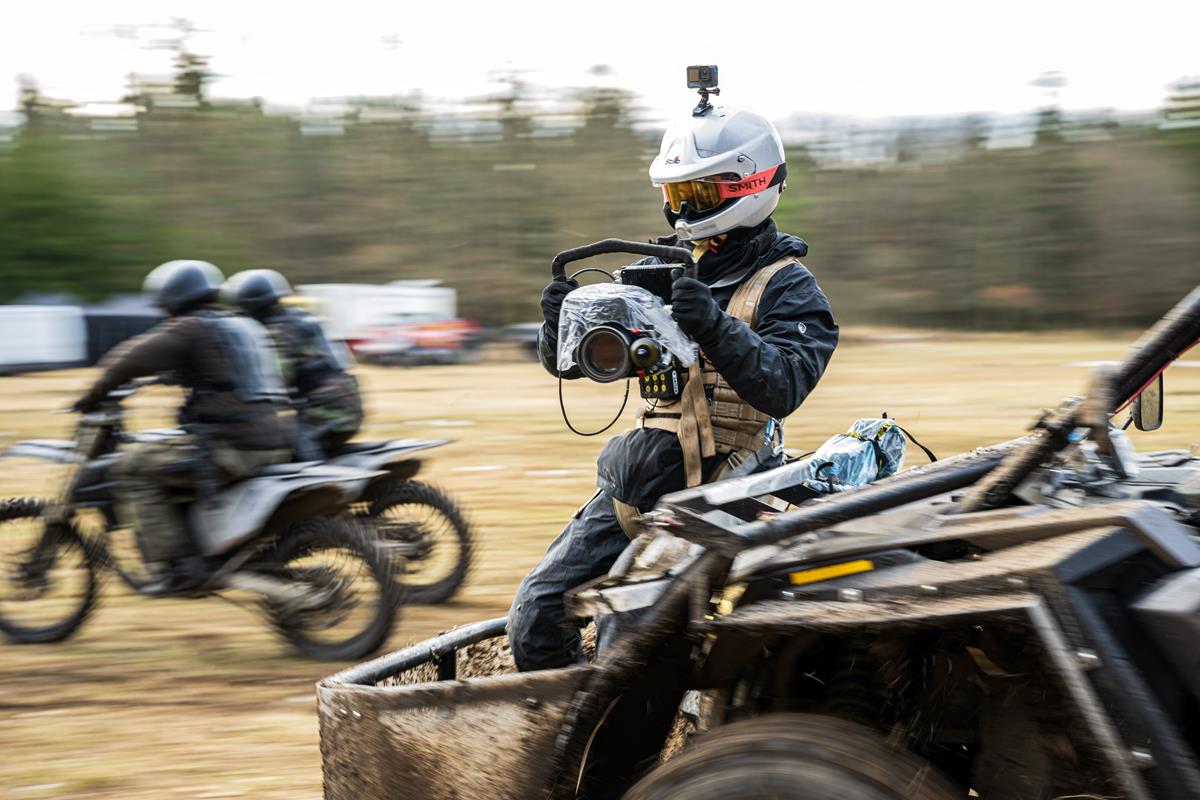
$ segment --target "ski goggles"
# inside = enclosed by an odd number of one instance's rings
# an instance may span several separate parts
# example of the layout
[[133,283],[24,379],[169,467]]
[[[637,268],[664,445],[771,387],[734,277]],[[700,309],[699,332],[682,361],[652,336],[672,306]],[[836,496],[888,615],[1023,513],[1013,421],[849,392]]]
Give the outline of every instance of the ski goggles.
[[782,183],[786,175],[786,165],[781,165],[744,177],[729,173],[687,181],[661,184],[665,201],[673,213],[679,213],[685,202],[691,210],[702,212],[716,208],[727,200],[756,194],[772,186]]

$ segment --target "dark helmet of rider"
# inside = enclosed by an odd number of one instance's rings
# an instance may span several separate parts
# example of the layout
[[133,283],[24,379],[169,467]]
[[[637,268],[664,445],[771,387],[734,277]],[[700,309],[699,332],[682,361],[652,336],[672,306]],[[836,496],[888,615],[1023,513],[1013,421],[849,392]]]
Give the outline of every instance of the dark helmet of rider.
[[278,304],[280,300],[292,294],[291,286],[283,275],[272,269],[253,269],[237,273],[228,280],[222,291],[223,298],[228,304],[236,306],[249,315],[255,317],[262,317]]
[[155,304],[174,317],[215,301],[223,282],[223,276],[219,269],[211,263],[195,260],[174,260],[159,265],[147,275],[143,285],[143,291],[154,296]]

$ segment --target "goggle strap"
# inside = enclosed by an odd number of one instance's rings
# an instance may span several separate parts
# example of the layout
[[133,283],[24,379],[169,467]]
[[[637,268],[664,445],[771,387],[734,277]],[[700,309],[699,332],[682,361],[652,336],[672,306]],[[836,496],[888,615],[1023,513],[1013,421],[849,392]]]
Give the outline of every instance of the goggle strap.
[[715,181],[721,198],[726,199],[753,195],[773,186],[781,184],[786,179],[786,164],[781,164],[775,167],[755,173],[735,181]]

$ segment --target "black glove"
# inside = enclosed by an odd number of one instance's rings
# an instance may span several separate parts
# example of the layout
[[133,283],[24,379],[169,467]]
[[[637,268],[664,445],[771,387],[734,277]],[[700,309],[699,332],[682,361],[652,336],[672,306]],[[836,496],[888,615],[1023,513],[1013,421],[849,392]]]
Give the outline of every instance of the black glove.
[[540,303],[544,318],[554,335],[557,336],[561,309],[565,296],[581,285],[577,280],[572,279],[565,281],[553,280],[543,291]]
[[683,331],[698,343],[713,331],[722,317],[722,313],[708,286],[697,279],[686,277],[680,277],[672,283],[671,312],[673,317]]

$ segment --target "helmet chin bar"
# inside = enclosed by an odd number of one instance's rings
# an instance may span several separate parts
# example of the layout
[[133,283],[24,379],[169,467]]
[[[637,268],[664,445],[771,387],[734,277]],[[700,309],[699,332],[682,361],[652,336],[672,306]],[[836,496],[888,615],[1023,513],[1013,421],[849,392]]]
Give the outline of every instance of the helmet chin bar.
[[698,238],[704,238],[696,236],[690,224],[684,220],[678,220],[674,226],[677,238],[682,241],[692,241]]
[[712,233],[697,233],[697,230],[702,230],[705,224],[731,206],[736,200],[725,202],[716,208],[702,214],[692,211],[686,201],[682,202],[679,213],[671,210],[669,203],[664,203],[663,209],[665,217],[679,238],[684,241],[707,238],[726,231],[719,231]]

